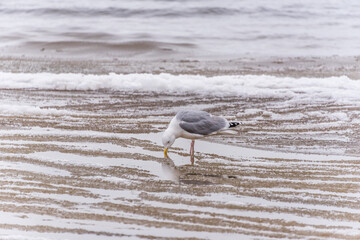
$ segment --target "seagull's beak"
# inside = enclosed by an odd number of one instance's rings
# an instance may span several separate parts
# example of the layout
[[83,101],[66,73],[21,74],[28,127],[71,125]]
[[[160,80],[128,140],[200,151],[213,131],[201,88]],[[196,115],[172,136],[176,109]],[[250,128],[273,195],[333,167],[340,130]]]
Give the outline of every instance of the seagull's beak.
[[164,156],[167,157],[168,157],[167,152],[168,152],[168,148],[165,148],[164,151]]

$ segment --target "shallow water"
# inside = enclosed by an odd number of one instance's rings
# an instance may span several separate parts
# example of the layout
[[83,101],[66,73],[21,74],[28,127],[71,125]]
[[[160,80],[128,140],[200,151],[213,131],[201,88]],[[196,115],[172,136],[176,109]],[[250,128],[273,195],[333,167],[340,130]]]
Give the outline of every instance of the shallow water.
[[110,58],[142,59],[146,58],[175,59],[191,58],[196,59],[208,59],[275,56],[355,56],[360,54],[360,46],[357,40],[360,33],[360,26],[358,22],[360,5],[358,1],[351,0],[341,1],[331,1],[323,0],[314,2],[309,0],[298,1],[284,0],[274,2],[245,0],[241,1],[228,0],[224,1],[163,1],[151,0],[121,1],[105,0],[97,2],[87,0],[79,1],[64,0],[60,1],[36,1],[14,0],[0,3],[0,55],[63,57]]
[[[357,114],[356,110],[341,105],[324,107],[324,103],[312,109],[323,108],[314,118],[302,118],[303,106],[295,104],[282,107],[282,117],[265,115],[265,111],[274,111],[273,106],[280,106],[284,99],[271,99],[257,98],[223,97],[208,95],[166,93],[110,91],[53,91],[49,90],[1,89],[1,98],[16,110],[1,111],[0,147],[1,183],[0,226],[2,239],[110,239],[122,237],[134,239],[171,238],[178,236],[185,238],[212,239],[227,238],[258,239],[279,238],[356,239],[360,235],[358,199],[360,178],[359,174],[358,125],[339,121],[340,118],[326,118],[326,112],[331,113],[337,109],[350,115]],[[169,153],[170,159],[164,159],[161,143],[161,134],[179,105],[206,110],[214,114],[223,114],[229,119],[244,121],[237,135],[200,140],[195,143],[196,156],[195,165],[190,165],[188,140],[178,139]],[[261,114],[257,110],[246,112],[250,105],[252,109],[262,109]],[[19,106],[27,107],[28,111],[19,110]],[[292,116],[301,116],[300,120]]]

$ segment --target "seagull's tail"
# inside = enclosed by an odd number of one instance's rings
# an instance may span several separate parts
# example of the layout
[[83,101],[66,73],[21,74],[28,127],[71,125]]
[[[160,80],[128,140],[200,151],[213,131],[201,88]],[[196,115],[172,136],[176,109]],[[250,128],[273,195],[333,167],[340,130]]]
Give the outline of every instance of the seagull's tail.
[[241,123],[237,122],[229,122],[229,128],[232,128],[237,126]]
[[228,128],[227,127],[224,131],[220,132],[223,134],[234,135],[239,133],[235,130],[229,129],[230,128],[234,128],[240,124],[239,122],[227,122],[229,123]]

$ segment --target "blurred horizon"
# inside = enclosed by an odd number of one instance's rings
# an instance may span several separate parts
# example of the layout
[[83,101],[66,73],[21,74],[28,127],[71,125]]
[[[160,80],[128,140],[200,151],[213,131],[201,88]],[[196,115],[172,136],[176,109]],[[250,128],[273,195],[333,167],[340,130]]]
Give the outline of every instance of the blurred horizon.
[[360,16],[360,2],[352,0],[342,1],[316,1],[304,0],[300,1],[284,0],[274,2],[245,0],[241,1],[230,0],[220,1],[183,1],[179,0],[169,1],[148,0],[122,1],[105,0],[100,2],[95,2],[87,0],[79,1],[14,0],[0,3],[0,40],[0,56],[20,56],[31,57],[44,56],[52,58],[63,57],[148,59],[167,59],[229,59],[241,57],[250,57],[259,58],[277,56],[281,57],[314,56],[324,57],[333,56],[360,56],[360,44],[357,39],[360,34],[360,24],[357,20]]

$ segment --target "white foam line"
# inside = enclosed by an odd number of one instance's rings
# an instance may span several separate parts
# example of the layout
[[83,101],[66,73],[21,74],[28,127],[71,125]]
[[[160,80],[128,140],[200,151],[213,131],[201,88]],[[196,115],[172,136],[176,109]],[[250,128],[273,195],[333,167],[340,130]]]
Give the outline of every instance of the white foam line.
[[322,99],[327,101],[330,99],[337,99],[342,102],[347,102],[360,99],[360,82],[352,80],[345,76],[338,77],[318,78],[302,78],[280,77],[261,75],[229,75],[209,77],[197,75],[173,75],[164,73],[159,75],[151,74],[118,74],[112,73],[105,75],[101,75],[64,73],[60,74],[50,73],[18,73],[0,72],[0,88],[14,88],[19,89],[30,88],[45,89],[68,90],[96,90],[101,89],[154,91],[159,92],[163,91],[170,92],[190,92],[205,93],[215,95],[235,95],[269,97],[283,97],[295,99],[311,103],[314,98]]
[[35,115],[68,115],[72,113],[66,110],[61,110],[50,108],[41,108],[38,106],[36,106],[24,104],[18,105],[20,104],[0,104],[0,114],[10,114]]

